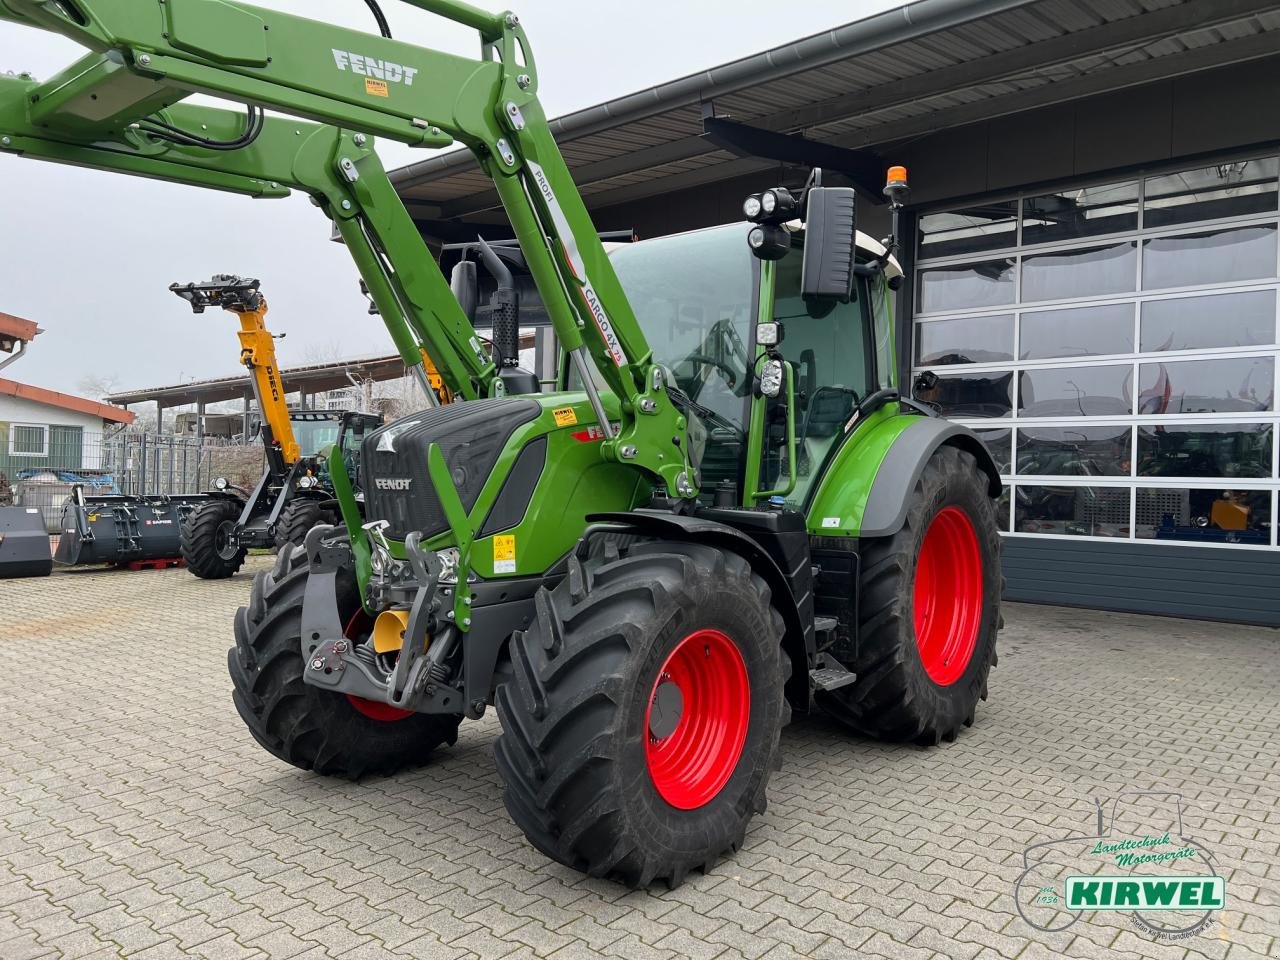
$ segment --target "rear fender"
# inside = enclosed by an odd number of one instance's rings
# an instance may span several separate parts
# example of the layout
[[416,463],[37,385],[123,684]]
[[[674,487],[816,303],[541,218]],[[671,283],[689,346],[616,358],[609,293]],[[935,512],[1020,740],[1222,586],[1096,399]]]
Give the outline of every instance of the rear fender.
[[636,510],[592,515],[587,518],[591,522],[625,525],[637,533],[672,540],[712,545],[741,555],[770,587],[773,602],[782,615],[785,625],[783,645],[792,662],[792,672],[786,688],[787,698],[795,710],[806,711],[809,707],[809,671],[815,659],[815,643],[812,619],[806,625],[801,618],[788,580],[774,559],[752,538],[732,526],[702,517],[676,514],[660,510]]
[[881,537],[893,534],[903,525],[911,492],[934,451],[944,445],[955,446],[972,454],[987,477],[990,497],[999,497],[1002,487],[999,471],[986,447],[970,428],[939,418],[888,412],[867,422],[845,439],[823,477],[808,512],[810,532],[817,535],[851,537]]
[[870,490],[860,532],[861,537],[880,537],[896,533],[904,524],[912,490],[933,454],[942,446],[953,446],[972,454],[980,469],[987,475],[989,495],[994,499],[1000,496],[1002,485],[998,468],[986,447],[970,428],[938,418],[915,418],[915,422],[898,436],[882,462]]

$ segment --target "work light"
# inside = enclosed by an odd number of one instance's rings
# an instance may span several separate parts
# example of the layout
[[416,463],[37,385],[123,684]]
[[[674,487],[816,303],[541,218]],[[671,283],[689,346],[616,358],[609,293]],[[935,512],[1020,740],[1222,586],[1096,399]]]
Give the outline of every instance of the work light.
[[771,220],[777,222],[792,219],[796,213],[797,205],[793,195],[785,188],[779,187],[764,191],[760,196],[760,203],[763,213]]
[[229,485],[228,478],[219,476],[213,482],[214,488],[221,491],[227,489]]
[[760,224],[751,228],[748,234],[748,244],[755,256],[764,260],[779,260],[790,250],[792,241],[790,233],[781,226],[774,224]]
[[762,210],[762,201],[760,195],[752,195],[747,197],[743,205],[743,211],[746,218],[750,221],[755,222],[761,216]]
[[757,323],[756,330],[756,340],[759,345],[771,347],[777,345],[781,339],[781,330],[780,326],[777,322]]

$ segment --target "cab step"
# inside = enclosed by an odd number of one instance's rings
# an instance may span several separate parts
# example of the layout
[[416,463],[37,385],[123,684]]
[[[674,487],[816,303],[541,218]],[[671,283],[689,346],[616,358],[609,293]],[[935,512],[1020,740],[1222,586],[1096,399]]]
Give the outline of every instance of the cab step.
[[851,671],[829,654],[819,655],[817,666],[809,671],[810,685],[814,691],[832,692],[854,683],[857,679],[857,674]]

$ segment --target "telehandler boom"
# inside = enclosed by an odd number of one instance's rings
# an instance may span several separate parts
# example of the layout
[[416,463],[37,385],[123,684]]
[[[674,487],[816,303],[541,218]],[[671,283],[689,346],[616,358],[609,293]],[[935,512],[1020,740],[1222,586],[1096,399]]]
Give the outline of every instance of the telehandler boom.
[[[746,198],[743,223],[632,244],[606,254],[538,105],[535,57],[518,19],[453,0],[405,0],[478,31],[478,60],[396,42],[378,12],[379,37],[227,0],[0,0],[0,17],[66,34],[93,52],[51,81],[0,78],[0,150],[267,197],[301,188],[338,227],[406,364],[432,359],[454,399],[372,431],[360,447],[358,502],[351,468],[336,451],[329,465],[343,524],[318,527],[254,582],[249,604],[238,612],[229,663],[236,709],[257,742],[299,768],[354,778],[419,762],[494,704],[503,728],[494,750],[508,811],[535,847],[571,867],[636,885],[681,879],[738,847],[765,794],[790,711],[821,707],[870,736],[934,745],[972,724],[994,662],[999,616],[998,472],[978,437],[899,393],[890,294],[903,280],[892,249],[856,232],[853,190],[824,184],[819,170],[798,193],[777,187]],[[558,392],[538,393],[504,350],[486,354],[376,158],[373,134],[421,147],[467,146],[495,186],[565,356]],[[247,104],[247,113],[182,104],[194,92]],[[906,193],[906,170],[891,167],[885,191],[896,213]],[[515,301],[502,301],[502,329],[518,328]]]
[[328,467],[328,449],[334,447],[344,456],[357,448],[367,432],[382,424],[382,417],[358,411],[289,410],[275,350],[275,337],[266,326],[267,303],[257,279],[217,273],[209,281],[171,284],[170,291],[189,303],[194,313],[201,314],[211,305],[231,313],[239,319],[240,362],[247,368],[262,421],[261,437],[265,451],[265,468],[252,490],[241,489],[223,477],[216,478],[207,498],[184,516],[179,544],[186,567],[201,579],[224,579],[239,571],[250,548],[290,549],[300,544],[311,527],[321,522],[334,523],[337,519]]

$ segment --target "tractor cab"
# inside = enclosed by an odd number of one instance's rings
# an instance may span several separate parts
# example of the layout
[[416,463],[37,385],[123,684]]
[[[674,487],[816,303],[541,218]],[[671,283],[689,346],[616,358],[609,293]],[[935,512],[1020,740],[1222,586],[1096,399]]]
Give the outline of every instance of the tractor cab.
[[301,456],[305,458],[318,456],[328,447],[337,442],[344,415],[344,411],[316,410],[290,410],[289,417],[293,433],[298,443]]
[[[802,510],[859,404],[878,392],[896,387],[890,288],[903,273],[884,245],[859,231],[856,235],[857,272],[848,299],[816,298],[804,292],[805,233],[799,220],[788,224],[790,244],[779,259],[771,261],[754,257],[748,243],[751,223],[736,223],[618,246],[611,251],[611,260],[658,363],[668,370],[690,419],[698,422],[702,501],[751,505],[775,496]],[[783,363],[782,382],[772,387],[767,381],[770,360]]]

